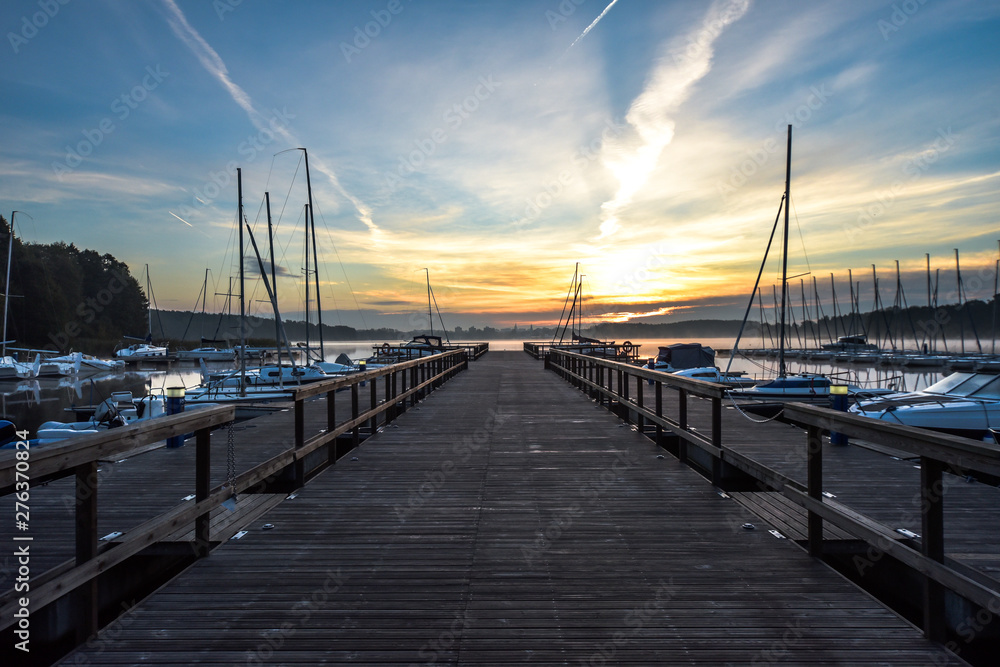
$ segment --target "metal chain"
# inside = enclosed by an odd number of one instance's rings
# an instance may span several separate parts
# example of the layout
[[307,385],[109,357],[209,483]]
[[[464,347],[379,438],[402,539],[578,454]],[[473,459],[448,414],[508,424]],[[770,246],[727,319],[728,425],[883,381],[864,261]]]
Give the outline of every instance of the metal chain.
[[759,420],[752,417],[743,410],[732,395],[727,393],[734,408],[745,418],[754,423],[761,424],[776,420],[780,417],[783,412],[783,407],[779,410],[777,414],[769,418],[759,419]]

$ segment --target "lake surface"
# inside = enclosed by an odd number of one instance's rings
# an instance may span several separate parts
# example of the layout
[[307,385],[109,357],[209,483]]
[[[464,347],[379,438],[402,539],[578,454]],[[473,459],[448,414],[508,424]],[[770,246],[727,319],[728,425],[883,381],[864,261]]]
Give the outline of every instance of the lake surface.
[[[98,404],[117,391],[131,391],[135,397],[161,393],[168,387],[194,387],[201,382],[199,367],[191,362],[175,362],[168,367],[134,367],[117,373],[70,378],[21,381],[0,381],[0,408],[3,418],[11,421],[18,427],[33,432],[45,421],[72,421],[76,418],[65,409],[73,406]],[[898,382],[906,390],[922,389],[948,374],[940,370],[915,372],[881,368],[870,368],[853,364],[835,365],[788,361],[788,372],[816,372],[839,374],[842,379],[864,387],[889,386],[890,381]],[[333,342],[325,345],[327,360],[333,360],[343,352],[353,359],[365,358],[371,355],[373,346],[384,341]],[[746,372],[749,376],[760,379],[773,377],[776,373],[776,361],[738,357],[732,361],[732,370]],[[655,357],[659,346],[692,340],[632,340],[640,346],[640,359]],[[522,350],[522,340],[497,340],[490,342],[490,350]],[[720,351],[732,348],[732,338],[720,339],[703,339],[699,341]],[[231,363],[212,363],[207,366],[216,371],[236,366]],[[725,369],[730,357],[719,354],[716,361],[719,367]]]

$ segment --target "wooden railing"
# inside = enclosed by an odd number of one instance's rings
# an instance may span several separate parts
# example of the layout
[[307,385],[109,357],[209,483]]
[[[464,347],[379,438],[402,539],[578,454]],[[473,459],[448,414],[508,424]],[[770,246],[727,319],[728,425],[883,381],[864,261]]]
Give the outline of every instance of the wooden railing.
[[[210,512],[235,494],[260,488],[279,477],[287,477],[297,489],[310,477],[338,459],[337,438],[351,432],[353,448],[359,444],[363,430],[373,434],[380,424],[387,424],[423,397],[468,366],[466,350],[457,350],[307,385],[294,389],[294,446],[235,476],[231,483],[210,488],[210,430],[233,421],[236,408],[229,406],[209,407],[143,422],[42,447],[0,452],[0,495],[19,494],[47,482],[76,475],[75,559],[31,578],[42,583],[31,585],[29,614],[73,592],[78,636],[81,641],[98,629],[99,598],[96,577],[193,522],[195,556],[204,557],[210,552]],[[195,497],[134,528],[113,543],[99,541],[97,534],[98,461],[125,456],[147,445],[190,432],[196,434]],[[305,405],[309,400],[326,394],[326,428],[308,438],[305,428]],[[11,589],[0,596],[0,631],[15,625],[21,594]],[[339,390],[351,391],[351,414],[338,423],[334,395]],[[369,403],[363,410],[361,396],[363,386],[367,388]]]
[[[700,456],[696,457],[708,470],[714,483],[720,485],[723,461],[721,417],[723,400],[726,389],[724,385],[677,376],[632,365],[551,348],[546,355],[546,365],[605,406],[617,406],[630,413],[632,418],[643,433],[650,424],[654,429],[654,436],[658,444],[663,445],[667,434],[677,438],[677,454],[681,461],[686,462],[698,451],[708,455],[710,459]],[[704,399],[710,402],[710,420],[706,423],[693,423],[688,411],[690,398]],[[665,388],[676,392],[676,413],[672,416],[665,414]]]
[[[62,573],[54,577],[43,575],[32,576],[33,580],[45,582],[30,587],[28,614],[78,590],[75,613],[84,638],[97,630],[98,616],[97,576],[138,553],[186,524],[195,523],[196,549],[207,554],[209,517],[211,510],[228,498],[220,488],[209,489],[209,449],[211,429],[233,421],[235,408],[219,406],[155,419],[43,447],[5,451],[0,456],[0,491],[3,495],[14,494],[17,501],[30,506],[31,489],[59,478],[75,476],[75,557],[71,569],[61,566]],[[142,446],[194,431],[198,460],[194,472],[196,497],[133,529],[125,540],[101,549],[97,531],[98,501],[98,460],[124,456]],[[6,629],[16,622],[14,613],[22,609],[21,596],[15,588],[0,597],[0,628]],[[15,536],[13,545],[30,547],[31,535],[21,538]]]
[[[941,642],[947,631],[944,590],[948,590],[985,609],[995,609],[1000,600],[1000,582],[945,559],[942,475],[946,468],[963,476],[975,473],[1000,478],[1000,448],[960,437],[880,421],[798,402],[785,405],[783,419],[806,426],[803,435],[808,476],[805,484],[763,466],[730,449],[722,441],[721,418],[726,386],[563,351],[549,350],[546,365],[609,408],[618,407],[620,416],[637,422],[640,432],[647,433],[646,423],[656,425],[652,436],[662,445],[665,429],[679,438],[678,458],[688,460],[690,445],[711,456],[710,471],[713,483],[720,485],[722,464],[729,464],[756,478],[762,487],[778,491],[807,510],[809,553],[823,557],[823,522],[827,521],[918,572],[924,578],[923,626],[926,636]],[[909,545],[885,525],[823,495],[823,434],[832,431],[849,437],[921,457],[919,490],[922,528],[919,549]],[[711,417],[708,429],[692,427],[688,418],[688,400],[693,396],[711,401]],[[679,400],[675,419],[663,414],[664,387],[677,392]]]
[[[919,572],[924,578],[923,609],[925,635],[942,642],[946,632],[944,589],[948,589],[985,609],[994,609],[1000,599],[1000,581],[969,578],[970,572],[960,572],[945,563],[943,473],[946,468],[964,476],[973,472],[1000,477],[1000,449],[973,440],[901,425],[888,423],[857,415],[799,403],[786,405],[784,412],[786,419],[808,426],[804,439],[807,454],[808,490],[785,489],[784,494],[807,509],[809,550],[815,556],[823,556],[823,522],[828,521]],[[919,550],[896,540],[886,539],[883,529],[869,518],[823,496],[823,431],[839,433],[871,443],[882,445],[920,457],[920,480],[919,487],[921,530]]]

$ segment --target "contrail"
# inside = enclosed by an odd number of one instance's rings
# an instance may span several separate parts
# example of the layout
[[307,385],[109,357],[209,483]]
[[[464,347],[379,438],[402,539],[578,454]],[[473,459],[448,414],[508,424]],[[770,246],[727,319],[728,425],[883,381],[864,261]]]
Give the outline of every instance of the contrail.
[[[189,47],[205,70],[219,81],[233,99],[247,114],[252,124],[259,130],[267,129],[281,136],[292,146],[304,145],[283,126],[272,127],[265,118],[254,106],[249,94],[231,79],[225,63],[217,53],[190,24],[174,0],[162,0],[169,13],[168,22],[175,35]],[[339,194],[351,202],[357,211],[360,219],[374,234],[380,231],[373,221],[370,208],[344,188],[333,170],[314,158],[316,169],[327,176]]]
[[171,211],[167,212],[174,217],[190,227],[194,228],[194,225],[185,220]]
[[567,53],[573,46],[586,36],[608,12],[616,3],[619,0],[613,0],[600,14],[574,41],[566,50]]
[[171,211],[168,211],[168,213],[185,224],[194,229],[205,236],[209,236],[208,234],[201,230]]

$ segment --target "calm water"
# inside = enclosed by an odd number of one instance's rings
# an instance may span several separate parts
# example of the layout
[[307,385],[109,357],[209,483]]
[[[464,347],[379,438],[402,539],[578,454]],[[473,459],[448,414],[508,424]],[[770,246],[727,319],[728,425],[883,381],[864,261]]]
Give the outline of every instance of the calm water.
[[[25,428],[33,433],[44,421],[72,421],[76,418],[64,409],[77,405],[94,405],[109,397],[114,391],[131,391],[135,397],[160,392],[165,388],[178,386],[193,387],[200,383],[199,367],[189,362],[176,362],[167,368],[154,367],[131,369],[112,374],[26,381],[0,381],[0,407],[2,418],[11,420],[19,428]],[[788,362],[790,372],[844,372],[848,381],[863,386],[888,386],[890,380],[900,381],[906,390],[922,389],[944,376],[942,372],[907,372],[850,365],[837,366]],[[326,356],[330,361],[343,352],[353,359],[369,357],[376,342],[362,342],[326,344]],[[739,358],[733,359],[732,370],[744,371],[754,378],[774,377],[774,362]],[[640,346],[640,358],[654,357],[659,346],[691,340],[632,340]],[[490,350],[522,350],[521,340],[490,341]],[[703,339],[697,342],[727,351],[732,345],[732,339]],[[725,368],[730,358],[719,355],[715,363],[721,368]],[[209,369],[222,369],[235,366],[227,363],[211,363]]]

